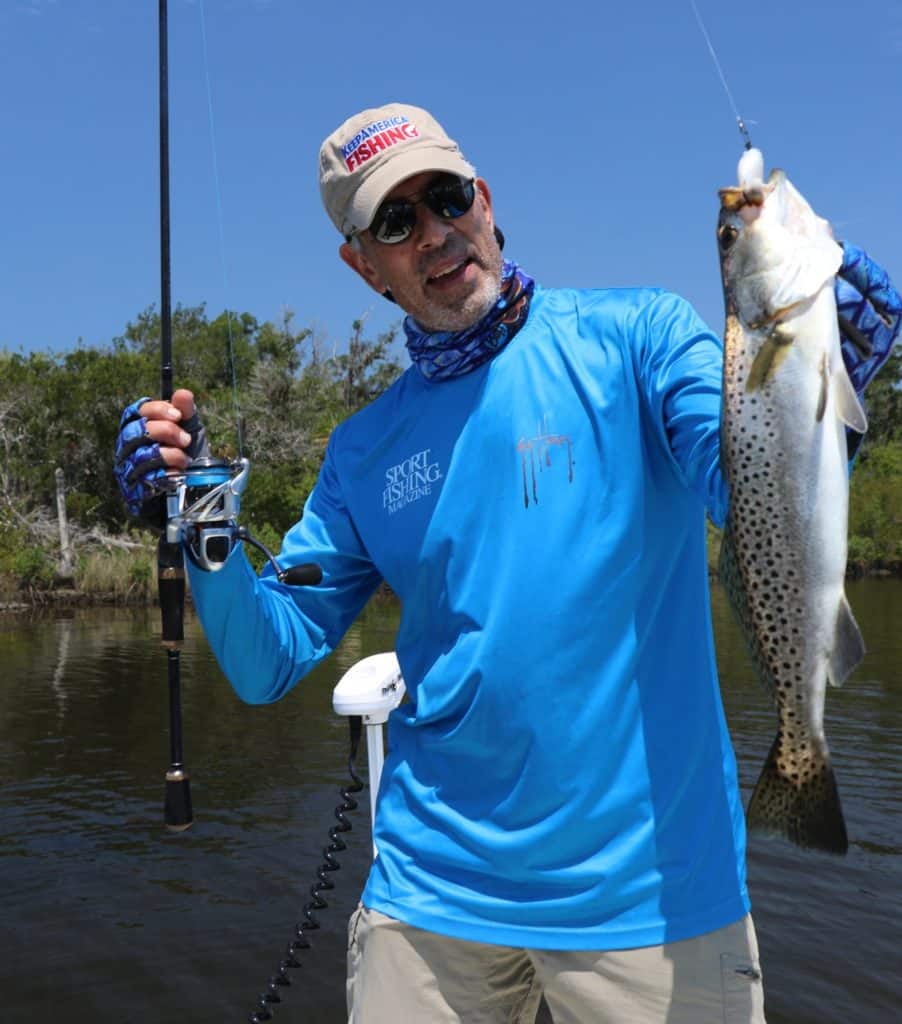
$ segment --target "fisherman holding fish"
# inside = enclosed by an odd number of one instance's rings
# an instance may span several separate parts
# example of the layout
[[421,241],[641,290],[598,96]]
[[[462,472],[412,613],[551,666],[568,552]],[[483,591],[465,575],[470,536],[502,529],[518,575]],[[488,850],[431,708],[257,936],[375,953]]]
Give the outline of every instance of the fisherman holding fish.
[[[342,237],[339,255],[369,285],[401,306],[411,365],[393,387],[333,431],[318,481],[280,549],[282,565],[318,562],[324,575],[318,587],[286,587],[268,567],[257,577],[237,540],[222,570],[208,573],[189,559],[190,589],[208,640],[239,697],[252,704],[276,701],[332,651],[383,579],[402,601],[396,649],[410,699],[392,713],[374,833],[379,852],[348,931],[348,1008],[352,1023],[534,1020],[542,994],[557,1024],[715,1024],[764,1021],[762,981],[746,883],[746,826],[715,668],[706,565],[705,514],[721,526],[729,514],[746,563],[755,549],[747,531],[774,526],[733,516],[738,486],[733,462],[720,468],[724,346],[685,300],[659,289],[545,289],[502,252],[489,187],[429,112],[394,102],[351,117],[323,142],[318,175],[325,209]],[[141,399],[124,412],[116,470],[132,513],[157,501],[163,468],[179,470],[199,448],[192,395],[178,390],[170,403]],[[859,347],[844,349],[859,395],[890,353],[902,304],[881,270],[861,250],[832,244],[835,258],[816,286],[836,280],[842,311]],[[771,349],[757,364],[756,400],[795,362],[785,310],[767,308],[742,330]],[[831,346],[813,356],[813,380],[829,384],[812,411],[840,438],[838,390],[846,373]],[[750,198],[733,198],[737,237],[757,215]],[[733,316],[744,316],[733,269],[724,273]],[[783,725],[775,759],[782,764],[794,756]],[[745,184],[766,209],[764,181]],[[804,734],[810,748],[818,739],[815,713]],[[783,796],[774,816],[795,813]],[[810,614],[798,600],[790,608],[801,619]],[[833,580],[834,619],[842,597]]]

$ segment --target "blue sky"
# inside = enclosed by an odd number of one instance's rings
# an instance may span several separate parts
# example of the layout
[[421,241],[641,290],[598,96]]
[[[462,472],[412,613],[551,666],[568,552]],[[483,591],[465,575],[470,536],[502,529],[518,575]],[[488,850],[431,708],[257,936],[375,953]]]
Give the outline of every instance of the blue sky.
[[[222,217],[218,216],[199,0],[169,0],[173,299],[185,304],[205,303],[212,316],[227,306],[272,321],[291,308],[298,326],[315,326],[326,344],[342,346],[353,320],[365,314],[371,334],[398,322],[399,311],[368,290],[337,258],[338,237],[320,206],[316,177],[318,145],[349,113],[393,99],[427,106],[457,140],[492,189],[497,219],[508,237],[507,253],[547,286],[661,285],[686,295],[715,328],[723,324],[715,238],[718,187],[733,183],[742,140],[688,0],[484,3],[474,4],[275,0],[206,0],[203,6]],[[2,0],[0,10],[0,163],[3,185],[0,257],[0,348],[28,351],[107,343],[159,296],[157,110],[157,0]],[[696,0],[740,111],[770,166],[781,166],[840,236],[864,246],[902,281],[902,1],[760,0],[753,5]]]

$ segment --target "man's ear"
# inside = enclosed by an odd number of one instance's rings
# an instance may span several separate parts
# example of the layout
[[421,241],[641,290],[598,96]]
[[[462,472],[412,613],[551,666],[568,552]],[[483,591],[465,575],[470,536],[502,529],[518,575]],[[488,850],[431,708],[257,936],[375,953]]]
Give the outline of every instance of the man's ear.
[[387,286],[380,274],[361,249],[349,242],[344,242],[339,249],[339,254],[342,260],[350,267],[372,288],[380,294],[385,293]]
[[491,195],[489,187],[484,179],[476,177],[475,182],[477,192],[486,210],[490,225],[494,228],[494,217],[493,213]]

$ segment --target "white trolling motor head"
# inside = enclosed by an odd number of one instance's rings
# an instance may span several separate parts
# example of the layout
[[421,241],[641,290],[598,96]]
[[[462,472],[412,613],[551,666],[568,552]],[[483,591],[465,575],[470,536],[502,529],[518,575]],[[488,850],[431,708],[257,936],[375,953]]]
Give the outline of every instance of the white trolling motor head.
[[359,661],[346,671],[333,691],[333,709],[340,715],[362,717],[365,725],[376,725],[386,722],[390,713],[401,703],[406,691],[405,685],[396,654],[392,651],[369,656]]
[[[340,715],[360,719],[366,728],[371,819],[375,823],[378,794],[384,761],[383,723],[387,721],[390,714],[402,701],[407,691],[396,653],[385,652],[363,658],[346,671],[333,690],[333,708]],[[373,844],[374,857],[379,855],[374,839]]]

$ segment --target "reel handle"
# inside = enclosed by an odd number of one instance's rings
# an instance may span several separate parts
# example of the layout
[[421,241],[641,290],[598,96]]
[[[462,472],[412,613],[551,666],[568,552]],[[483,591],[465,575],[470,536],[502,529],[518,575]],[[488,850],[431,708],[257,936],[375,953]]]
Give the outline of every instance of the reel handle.
[[323,573],[321,567],[315,563],[304,563],[292,567],[278,574],[279,581],[289,585],[306,586],[317,585],[323,580]]
[[279,582],[294,586],[304,586],[317,585],[322,581],[323,575],[321,567],[315,563],[303,563],[283,570],[273,553],[261,542],[252,536],[246,527],[239,527],[235,533],[238,538],[256,548],[264,554],[274,569]]

